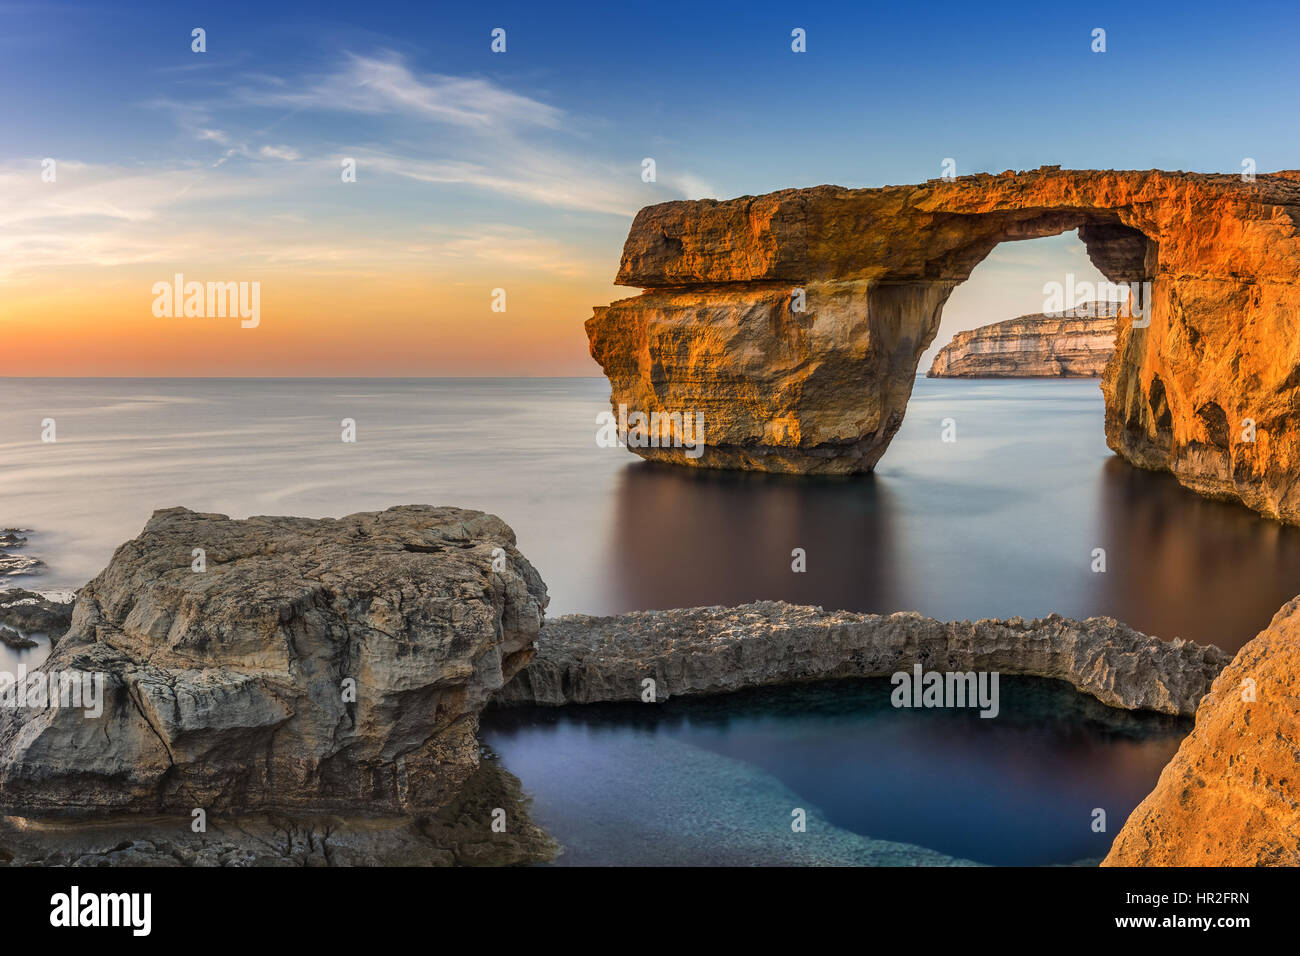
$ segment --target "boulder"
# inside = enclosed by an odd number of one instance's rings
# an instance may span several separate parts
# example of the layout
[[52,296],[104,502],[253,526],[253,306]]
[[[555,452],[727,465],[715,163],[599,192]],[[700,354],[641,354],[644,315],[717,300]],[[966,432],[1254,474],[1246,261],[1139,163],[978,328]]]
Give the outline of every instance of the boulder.
[[155,512],[140,536],[119,547],[107,568],[78,594],[70,629],[34,676],[81,675],[86,689],[102,678],[101,715],[75,706],[0,706],[0,810],[24,815],[147,812],[298,810],[409,814],[435,810],[448,802],[478,766],[477,716],[489,697],[530,660],[548,597],[540,576],[516,549],[512,529],[493,515],[453,508],[406,506],[336,519],[257,517],[241,520],[175,508]]

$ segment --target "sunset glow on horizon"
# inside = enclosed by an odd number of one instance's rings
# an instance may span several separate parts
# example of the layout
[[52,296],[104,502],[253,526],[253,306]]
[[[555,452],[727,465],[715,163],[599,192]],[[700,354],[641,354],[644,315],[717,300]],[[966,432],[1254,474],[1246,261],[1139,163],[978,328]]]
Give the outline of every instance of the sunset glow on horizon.
[[[753,10],[739,23],[723,11],[693,11],[690,29],[677,29],[673,11],[561,16],[518,5],[495,6],[490,17],[419,7],[354,11],[350,4],[290,5],[269,16],[260,5],[234,3],[210,12],[142,2],[63,19],[58,5],[0,4],[0,73],[7,82],[0,150],[0,338],[6,374],[22,376],[517,376],[598,374],[582,328],[593,307],[638,292],[613,285],[622,244],[638,208],[682,198],[727,198],[825,182],[855,187],[926,181],[954,156],[957,174],[1056,164],[1077,168],[1237,169],[1248,154],[1265,170],[1292,167],[1300,134],[1286,124],[1259,121],[1275,98],[1249,95],[1265,81],[1252,71],[1286,54],[1284,30],[1271,37],[1225,27],[1193,90],[1163,80],[1159,65],[1193,42],[1169,19],[1157,31],[1124,4],[1105,11],[1112,41],[1103,66],[1078,37],[1085,27],[1043,23],[1068,14],[1040,9],[1021,22],[990,23],[958,9],[918,29],[907,11],[799,15],[809,52],[790,56],[786,13]],[[934,350],[959,329],[1040,310],[1042,283],[1091,268],[1078,241],[1068,235],[1021,250],[1002,245],[950,301]],[[260,283],[261,318],[254,329],[222,316],[155,315],[152,288],[178,274],[202,283]],[[1121,103],[1140,79],[1145,108],[1098,118],[1107,136],[1041,136],[1111,95]],[[500,22],[510,35],[505,52],[493,52],[490,33]],[[1227,118],[1213,132],[1193,118],[1214,110]],[[907,96],[885,94],[901,75],[910,78]],[[1001,103],[996,113],[968,108],[983,99]],[[492,311],[496,289],[506,290],[507,309]],[[633,30],[636,44],[609,42]],[[642,176],[650,157],[658,175]]]
[[242,328],[239,316],[156,317],[151,313],[153,275],[91,279],[67,289],[41,287],[10,291],[0,308],[7,373],[24,376],[184,377],[189,376],[509,376],[594,374],[594,365],[587,355],[583,319],[590,315],[591,303],[611,294],[606,289],[584,290],[580,285],[562,286],[540,279],[510,285],[506,313],[491,312],[491,284],[466,278],[440,282],[428,276],[404,274],[362,279],[350,276],[308,276],[272,270],[247,274],[261,285],[261,320],[256,328]]

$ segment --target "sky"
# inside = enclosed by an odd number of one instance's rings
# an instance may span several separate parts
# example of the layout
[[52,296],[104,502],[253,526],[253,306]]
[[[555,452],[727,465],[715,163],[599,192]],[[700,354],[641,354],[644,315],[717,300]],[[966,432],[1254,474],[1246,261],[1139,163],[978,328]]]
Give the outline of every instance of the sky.
[[[731,197],[826,183],[858,187],[926,181],[951,157],[959,174],[1043,166],[1239,172],[1246,156],[1262,171],[1300,167],[1296,50],[1300,5],[1255,3],[1238,11],[1207,3],[967,4],[648,3],[123,3],[0,3],[0,357],[9,375],[598,375],[582,328],[593,307],[637,292],[612,285],[624,239],[637,209],[666,199]],[[951,297],[934,350],[959,329],[1041,310],[1044,282],[1097,278],[1074,235],[1001,245]],[[184,280],[259,283],[257,327],[231,317],[158,314],[156,287]],[[791,51],[793,28],[806,30],[807,52]],[[1094,28],[1106,30],[1106,52],[1092,52]],[[642,181],[643,158],[655,159],[656,182]],[[495,28],[505,30],[505,52],[491,50]],[[492,311],[495,289],[505,289],[505,311]],[[202,28],[206,50],[194,52],[193,29]]]

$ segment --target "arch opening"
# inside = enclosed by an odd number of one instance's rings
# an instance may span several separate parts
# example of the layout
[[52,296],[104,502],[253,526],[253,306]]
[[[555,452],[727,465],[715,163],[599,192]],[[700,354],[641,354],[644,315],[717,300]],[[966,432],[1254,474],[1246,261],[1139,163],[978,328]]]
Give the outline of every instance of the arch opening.
[[[1091,236],[1092,254],[1076,228],[1050,236],[1002,241],[975,266],[967,280],[956,285],[944,306],[935,338],[921,353],[917,374],[933,378],[1100,377],[1114,349],[1118,320],[1144,316],[1151,297],[1151,280],[1145,277],[1147,252],[1144,237],[1119,231],[1114,237]],[[1094,260],[1104,256],[1111,276],[1102,273]]]
[[1131,287],[1133,320],[1119,322],[1115,352],[1102,379],[1107,444],[1133,465],[1172,472],[1188,488],[1212,497],[1238,500],[1263,513],[1300,524],[1300,483],[1292,480],[1300,442],[1291,426],[1300,403],[1300,359],[1296,352],[1295,263],[1300,260],[1295,174],[1241,176],[1150,171],[1080,171],[1050,167],[870,189],[825,186],[730,199],[667,203],[642,209],[629,234],[616,281],[645,291],[598,309],[587,325],[592,354],[611,381],[611,405],[655,411],[703,412],[708,423],[704,455],[689,459],[672,444],[635,452],[678,465],[806,474],[851,474],[872,471],[902,419],[921,354],[933,342],[947,298],[999,244],[1077,231],[1090,260],[1109,282]]

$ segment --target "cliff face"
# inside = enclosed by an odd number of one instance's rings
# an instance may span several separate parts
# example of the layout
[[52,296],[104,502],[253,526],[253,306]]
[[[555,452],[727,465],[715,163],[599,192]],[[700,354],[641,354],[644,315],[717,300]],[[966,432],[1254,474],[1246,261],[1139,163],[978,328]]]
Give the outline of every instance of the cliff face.
[[1056,317],[1039,314],[1025,316],[958,333],[935,357],[927,377],[981,378],[986,377],[1100,377],[1114,352],[1116,321],[1114,316],[1104,314],[1094,317]]
[[555,705],[641,699],[644,678],[654,678],[657,700],[672,696],[728,693],[760,686],[810,680],[891,675],[922,662],[926,670],[994,672],[1059,679],[1113,707],[1189,716],[1229,658],[1224,651],[1182,640],[1166,641],[1140,633],[1107,617],[1076,621],[1054,616],[1039,620],[942,622],[913,613],[878,615],[820,609],[777,602],[759,602],[738,607],[708,607],[631,613],[613,617],[570,615],[546,622],[539,637],[536,659],[494,698],[495,703]]
[[1300,436],[1294,424],[1300,409],[1300,172],[1267,173],[1248,183],[1235,175],[1044,169],[859,191],[826,186],[730,200],[663,203],[640,210],[626,242],[617,281],[646,291],[598,309],[586,325],[592,354],[611,382],[611,404],[637,411],[704,415],[706,448],[697,457],[669,438],[634,452],[680,465],[807,473],[849,473],[871,471],[901,423],[920,355],[934,337],[946,297],[999,242],[1078,231],[1094,264],[1112,283],[1136,283],[1141,319],[1118,321],[1115,355],[1103,380],[1108,444],[1121,456],[1141,467],[1169,470],[1185,485],[1208,496],[1239,500],[1265,514],[1300,523]]
[[[106,569],[79,592],[70,629],[33,677],[78,676],[83,694],[58,706],[24,705],[0,707],[0,808],[13,814],[85,814],[114,810],[159,812],[297,810],[403,814],[434,811],[452,799],[478,766],[477,717],[487,699],[529,661],[547,600],[544,582],[517,550],[511,529],[495,516],[460,509],[407,506],[335,520],[261,517],[238,521],[179,508],[156,512],[139,537],[121,546]],[[102,674],[101,714],[88,713],[86,679]]]
[[1300,783],[1296,780],[1300,759],[1300,601],[1299,597],[1283,607],[1267,629],[1246,645],[1216,680],[1196,712],[1195,728],[1163,771],[1153,792],[1136,808],[1117,837],[1103,865],[1199,866],[1300,865]]

